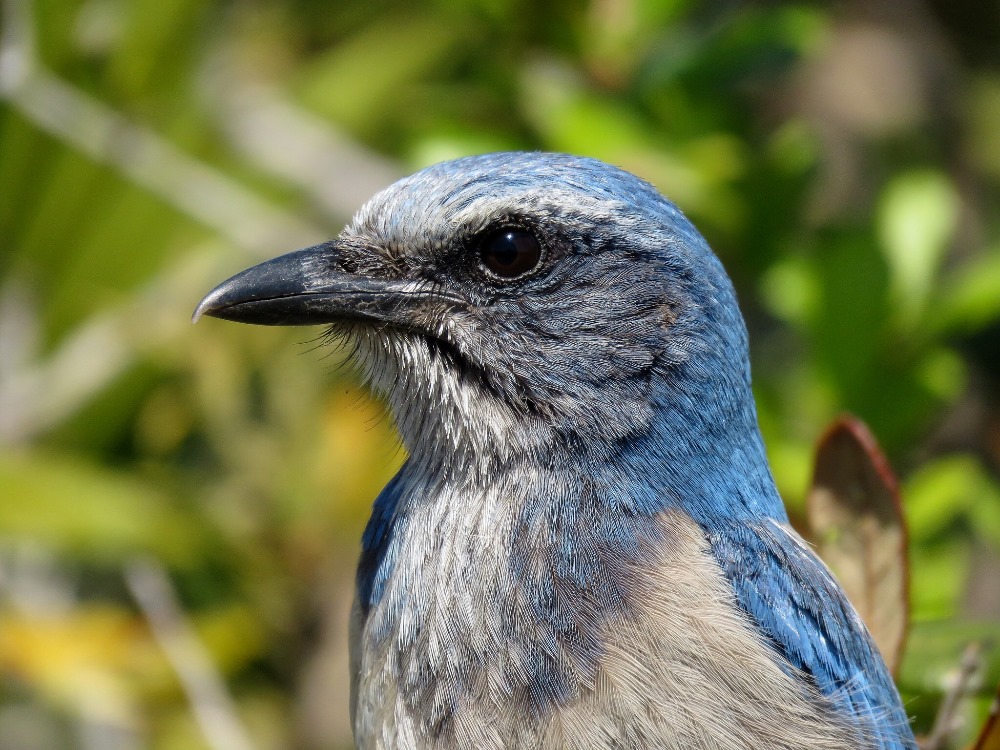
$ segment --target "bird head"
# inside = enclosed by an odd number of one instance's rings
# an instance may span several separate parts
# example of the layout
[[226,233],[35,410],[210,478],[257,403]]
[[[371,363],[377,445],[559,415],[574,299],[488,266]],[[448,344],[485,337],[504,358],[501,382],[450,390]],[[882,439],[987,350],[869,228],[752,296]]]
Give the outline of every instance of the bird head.
[[205,297],[194,314],[265,325],[326,324],[353,346],[355,358],[374,388],[386,397],[411,457],[442,451],[480,461],[507,460],[520,452],[549,452],[553,444],[571,444],[585,453],[604,454],[659,429],[682,430],[693,444],[704,429],[757,430],[749,386],[746,332],[728,276],[701,236],[675,206],[639,177],[592,159],[545,153],[501,153],[446,161],[401,180],[369,200],[335,240],[262,263],[227,280]]

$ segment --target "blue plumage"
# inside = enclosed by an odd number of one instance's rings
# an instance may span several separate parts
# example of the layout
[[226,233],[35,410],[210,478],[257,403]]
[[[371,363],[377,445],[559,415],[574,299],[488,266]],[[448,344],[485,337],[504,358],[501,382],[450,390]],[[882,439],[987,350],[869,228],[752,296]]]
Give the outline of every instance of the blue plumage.
[[916,748],[899,697],[867,632],[826,569],[790,528],[766,461],[750,388],[746,332],[730,282],[717,258],[677,208],[640,179],[597,161],[555,154],[495,154],[443,163],[405,179],[373,198],[335,241],[254,267],[223,284],[204,300],[198,311],[234,320],[272,324],[330,323],[352,343],[360,368],[391,407],[410,457],[376,501],[364,538],[352,632],[352,709],[356,739],[362,748],[566,747],[571,748]]
[[827,570],[818,564],[804,543],[770,522],[745,527],[717,527],[710,535],[714,556],[720,561],[741,606],[789,663],[811,679],[823,694],[833,696],[836,704],[846,713],[870,718],[878,748],[914,747],[907,720],[894,685],[873,642],[839,586]]

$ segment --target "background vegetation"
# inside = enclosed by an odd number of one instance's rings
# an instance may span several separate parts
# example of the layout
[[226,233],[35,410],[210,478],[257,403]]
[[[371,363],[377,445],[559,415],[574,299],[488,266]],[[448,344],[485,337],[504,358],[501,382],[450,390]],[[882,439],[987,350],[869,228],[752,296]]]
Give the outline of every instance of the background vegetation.
[[781,491],[799,518],[817,436],[844,409],[866,419],[900,474],[910,529],[913,626],[899,681],[919,730],[928,731],[970,641],[983,643],[953,746],[969,741],[1000,672],[1000,215],[1000,5],[936,0],[759,3],[634,0],[534,3],[523,0],[287,0],[5,0],[0,43],[0,750],[332,748],[349,745],[345,625],[359,536],[372,498],[404,458],[382,409],[363,392],[337,352],[315,347],[317,331],[254,329],[208,320],[190,327],[189,312],[211,285],[252,262],[331,236],[365,199],[398,176],[446,157],[502,149],[562,150],[600,157],[643,175],[676,201],[706,234],[737,283],[751,332],[760,417]]

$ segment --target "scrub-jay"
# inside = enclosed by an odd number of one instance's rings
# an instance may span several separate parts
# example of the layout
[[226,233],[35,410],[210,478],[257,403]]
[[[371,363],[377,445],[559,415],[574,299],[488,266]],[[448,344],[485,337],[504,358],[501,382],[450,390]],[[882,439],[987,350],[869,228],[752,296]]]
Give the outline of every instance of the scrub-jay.
[[680,210],[640,178],[595,160],[547,153],[500,153],[440,163],[400,181],[372,198],[335,240],[254,266],[221,284],[202,301],[195,314],[266,325],[329,324],[350,346],[369,384],[388,401],[409,457],[379,496],[363,538],[351,635],[353,728],[360,748],[453,748],[916,749],[900,697],[869,634],[829,571],[790,527],[765,456],[750,385],[747,334],[731,284],[718,259]]

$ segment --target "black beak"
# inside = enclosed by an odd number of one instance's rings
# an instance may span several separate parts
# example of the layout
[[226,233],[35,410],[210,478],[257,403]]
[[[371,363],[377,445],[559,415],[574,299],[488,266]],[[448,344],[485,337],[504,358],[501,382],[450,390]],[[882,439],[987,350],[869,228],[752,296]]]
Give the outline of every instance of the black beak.
[[232,277],[215,288],[197,305],[192,318],[194,323],[203,315],[239,322],[263,325],[315,325],[355,320],[379,321],[413,328],[414,307],[435,298],[439,301],[460,302],[454,298],[430,291],[427,285],[408,280],[393,280],[361,276],[343,271],[339,262],[340,251],[336,240],[313,247],[293,252],[254,266]]

